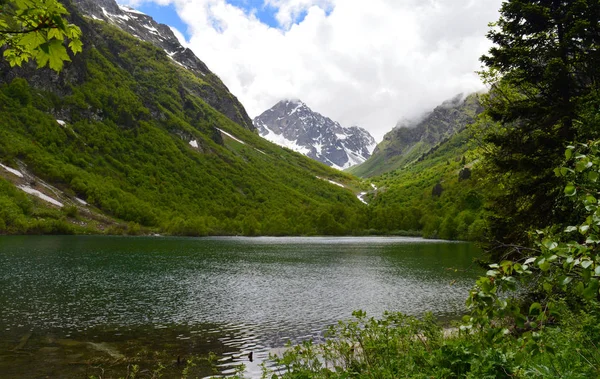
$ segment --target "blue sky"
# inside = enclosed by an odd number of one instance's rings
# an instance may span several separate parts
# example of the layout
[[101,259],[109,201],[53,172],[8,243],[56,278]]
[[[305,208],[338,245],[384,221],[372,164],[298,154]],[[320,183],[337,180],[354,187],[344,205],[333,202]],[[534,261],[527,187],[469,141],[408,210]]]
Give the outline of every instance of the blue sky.
[[[159,22],[174,27],[184,34],[187,40],[191,37],[187,30],[187,25],[182,22],[176,11],[174,4],[163,6],[150,2],[146,2],[134,8],[152,17]],[[262,0],[227,0],[228,3],[242,9],[247,13],[254,13],[257,18],[263,23],[272,27],[280,27],[275,17],[277,9],[271,6],[265,6]],[[302,13],[295,22],[298,23],[302,21],[307,14]]]
[[186,40],[190,40],[190,36],[187,30],[187,25],[182,22],[177,13],[174,4],[171,4],[167,6],[162,6],[155,3],[146,2],[142,4],[135,7],[138,10],[154,18],[157,22],[168,25],[177,29],[184,34]]

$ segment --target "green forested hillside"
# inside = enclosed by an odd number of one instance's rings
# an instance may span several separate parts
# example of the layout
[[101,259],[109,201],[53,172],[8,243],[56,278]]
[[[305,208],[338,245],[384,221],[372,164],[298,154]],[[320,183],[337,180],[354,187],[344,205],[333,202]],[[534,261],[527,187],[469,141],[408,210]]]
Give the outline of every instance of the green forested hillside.
[[370,160],[348,171],[368,178],[374,187],[366,196],[370,206],[369,226],[372,233],[417,234],[430,238],[480,240],[485,234],[484,210],[486,189],[481,179],[486,175],[479,169],[472,132],[468,127],[483,110],[478,93],[465,97],[460,95],[438,106],[420,122],[410,127],[398,127],[387,134]]
[[378,189],[371,194],[371,228],[391,232],[402,230],[407,231],[419,231],[424,237],[450,239],[477,240],[483,237],[485,226],[483,219],[485,198],[483,185],[481,181],[482,173],[478,170],[477,163],[469,149],[469,130],[463,130],[435,147],[414,162],[402,168],[370,179]]
[[[166,53],[103,22],[93,22],[77,18],[84,33],[84,50],[58,75],[47,70],[9,69],[6,65],[0,66],[0,118],[0,163],[15,169],[24,168],[29,173],[64,192],[62,199],[69,205],[59,211],[38,200],[30,200],[5,180],[1,181],[0,201],[4,204],[0,222],[1,232],[69,232],[111,227],[113,232],[125,223],[131,232],[146,228],[154,231],[192,235],[215,234],[342,234],[358,232],[363,222],[364,207],[351,190],[329,183],[326,178],[355,188],[359,184],[348,175],[328,168],[298,154],[277,147],[222,115],[194,94],[205,85],[203,79],[172,63]],[[16,184],[24,185],[24,180],[0,169],[2,176]],[[93,214],[110,216],[116,223],[87,216],[90,210]],[[40,183],[25,183],[42,192],[47,192]],[[83,206],[74,201],[75,196],[90,204]]]

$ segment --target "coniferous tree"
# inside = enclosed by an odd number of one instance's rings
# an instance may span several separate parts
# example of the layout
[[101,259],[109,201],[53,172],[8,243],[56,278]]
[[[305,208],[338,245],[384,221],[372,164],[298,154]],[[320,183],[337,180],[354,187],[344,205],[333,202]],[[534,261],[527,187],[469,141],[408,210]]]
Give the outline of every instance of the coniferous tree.
[[495,45],[481,60],[488,68],[481,75],[492,87],[485,101],[486,115],[495,123],[485,131],[484,140],[487,144],[486,156],[490,178],[495,178],[499,187],[492,200],[493,215],[489,221],[491,237],[495,242],[504,244],[527,243],[527,230],[565,221],[570,215],[569,207],[561,203],[561,185],[553,170],[562,161],[565,146],[574,141],[585,141],[598,135],[597,113],[600,102],[598,91],[600,76],[600,0],[561,1],[557,0],[510,0],[502,4],[499,21],[493,25],[488,37]]

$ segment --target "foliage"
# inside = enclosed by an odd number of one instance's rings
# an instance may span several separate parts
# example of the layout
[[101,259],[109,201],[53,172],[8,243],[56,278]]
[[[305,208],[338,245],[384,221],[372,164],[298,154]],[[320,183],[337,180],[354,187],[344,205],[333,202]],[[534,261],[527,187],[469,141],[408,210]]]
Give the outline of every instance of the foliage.
[[[504,261],[498,264],[492,264],[486,276],[478,280],[477,285],[470,294],[468,301],[473,313],[469,321],[474,325],[485,326],[499,333],[508,333],[507,325],[538,332],[554,319],[560,302],[568,300],[572,308],[590,302],[597,302],[600,297],[600,215],[598,181],[600,177],[600,140],[577,146],[569,146],[565,154],[572,167],[564,167],[554,170],[557,176],[565,177],[571,181],[564,187],[564,194],[574,201],[574,213],[582,215],[578,224],[569,226],[564,229],[550,228],[537,232],[536,247],[532,249],[519,247],[512,248],[523,250],[517,255],[527,257],[518,261]],[[534,300],[527,302],[517,295],[507,296],[507,291],[514,291],[518,288],[525,289]],[[494,320],[504,320],[507,324],[494,322]]]
[[387,313],[381,319],[367,318],[363,312],[355,312],[353,321],[341,322],[330,330],[325,343],[316,345],[308,342],[290,348],[280,357],[274,357],[278,370],[266,373],[263,377],[292,379],[309,378],[325,378],[329,379],[364,378],[473,378],[580,378],[597,377],[600,373],[600,354],[597,347],[600,340],[599,313],[593,310],[589,312],[563,312],[563,321],[537,337],[537,345],[544,348],[540,350],[526,344],[517,336],[507,335],[491,341],[486,333],[477,331],[466,333],[441,328],[429,315],[422,320],[396,313]]
[[0,3],[0,46],[4,46],[3,57],[13,66],[21,66],[24,61],[35,60],[39,68],[47,66],[56,71],[61,71],[63,67],[63,62],[71,60],[64,44],[65,39],[69,40],[68,46],[73,55],[82,51],[82,44],[80,39],[81,31],[79,27],[66,21],[64,17],[68,15],[65,7],[56,0],[10,0]]
[[[484,203],[487,191],[478,180],[483,174],[469,152],[469,131],[463,130],[429,151],[416,161],[402,168],[371,179],[378,189],[371,194],[369,227],[380,232],[397,234],[402,230],[407,231],[411,230],[428,238],[435,238],[469,240],[482,240],[485,228],[484,217]],[[468,179],[461,179],[461,170],[469,169],[472,176]],[[442,190],[439,196],[432,195],[432,190],[441,183]]]
[[76,215],[69,214],[69,209],[62,212],[48,207],[39,199],[31,199],[23,192],[17,189],[9,182],[0,177],[0,234],[8,233],[13,234],[68,234],[83,233],[90,232],[86,229],[71,222]]
[[[599,25],[600,17],[600,3],[595,0],[556,2],[533,0],[511,0],[503,3],[499,21],[494,24],[487,37],[495,44],[481,59],[488,69],[480,74],[491,87],[490,93],[485,97],[486,117],[481,124],[480,135],[485,168],[489,175],[490,187],[498,187],[491,195],[491,211],[489,221],[492,242],[500,246],[504,244],[531,244],[527,234],[531,227],[538,229],[569,220],[571,211],[560,195],[561,179],[554,176],[553,169],[560,164],[564,145],[570,141],[583,141],[598,137],[597,111],[600,100],[598,93],[600,62],[595,52],[600,41]],[[497,249],[496,259],[506,252]]]
[[432,367],[433,361],[430,353],[440,348],[443,342],[442,330],[430,317],[423,321],[397,313],[386,313],[382,319],[367,318],[365,312],[357,311],[353,313],[354,319],[348,322],[339,322],[337,326],[331,327],[326,335],[326,342],[320,345],[314,345],[309,341],[297,346],[290,346],[277,363],[285,373],[282,377],[301,378],[333,378],[354,377],[377,378],[397,378]]

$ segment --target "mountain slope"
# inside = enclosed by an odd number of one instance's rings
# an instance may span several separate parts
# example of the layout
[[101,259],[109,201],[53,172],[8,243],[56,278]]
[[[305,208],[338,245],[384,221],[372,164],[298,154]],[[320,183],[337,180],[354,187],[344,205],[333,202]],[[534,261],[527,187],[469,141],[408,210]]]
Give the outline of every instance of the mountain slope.
[[417,160],[413,161],[398,169],[370,179],[376,189],[371,191],[365,197],[370,206],[370,227],[380,232],[409,231],[418,231],[423,237],[432,238],[471,240],[481,240],[485,232],[485,201],[490,190],[481,179],[483,175],[469,143],[469,130],[462,130],[439,144]]
[[346,129],[338,123],[312,110],[305,104],[298,100],[285,100],[278,103],[257,117],[253,121],[261,136],[275,143],[301,153],[313,159],[338,169],[345,169],[363,162],[370,156],[375,146],[375,139],[365,130],[355,126]]
[[397,169],[418,158],[439,143],[446,140],[456,133],[462,130],[469,124],[473,122],[475,118],[483,109],[475,93],[466,97],[459,95],[437,107],[433,111],[426,115],[422,121],[415,123],[400,123],[391,131],[385,135],[383,141],[378,145],[373,154],[366,162],[347,171],[362,177],[371,177]]
[[[0,119],[4,120],[0,133],[0,161],[6,168],[0,169],[0,204],[4,205],[0,217],[0,233],[47,232],[99,231],[107,216],[117,224],[166,233],[199,235],[208,234],[344,234],[358,231],[364,207],[353,193],[358,184],[351,176],[331,169],[298,154],[279,148],[219,111],[228,107],[220,103],[210,104],[203,94],[207,87],[224,92],[208,71],[205,77],[180,66],[163,50],[128,34],[109,23],[83,18],[71,7],[71,20],[83,29],[85,49],[58,75],[48,70],[37,70],[30,66],[15,70],[0,62]],[[64,206],[27,196],[15,186],[53,198]],[[220,99],[237,107],[231,94],[223,92]],[[22,178],[12,171],[27,172]],[[334,185],[330,180],[350,188]]]
[[201,98],[214,108],[235,122],[251,130],[254,129],[252,122],[241,103],[231,94],[219,78],[189,49],[182,46],[168,25],[158,23],[148,16],[127,6],[118,5],[114,0],[73,0],[73,2],[83,14],[96,20],[102,20],[118,27],[122,30],[165,51],[169,58],[178,65],[184,68],[189,72],[202,79],[202,85],[186,89]]

